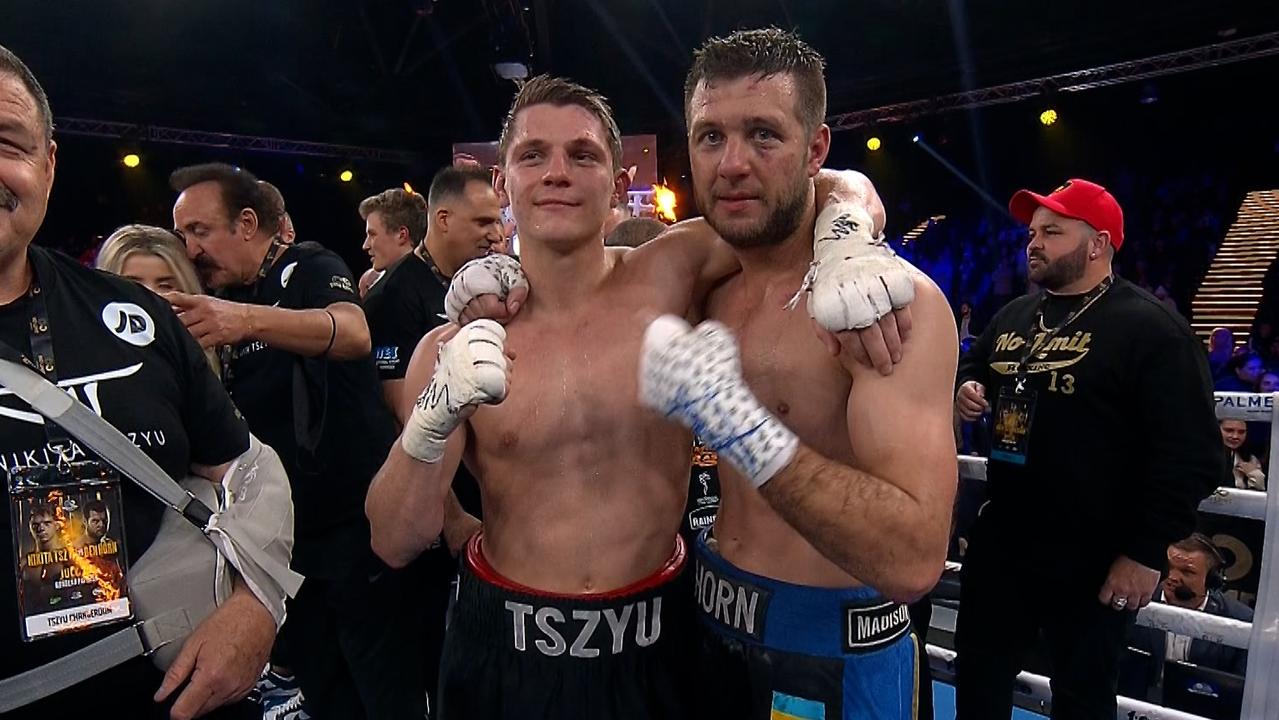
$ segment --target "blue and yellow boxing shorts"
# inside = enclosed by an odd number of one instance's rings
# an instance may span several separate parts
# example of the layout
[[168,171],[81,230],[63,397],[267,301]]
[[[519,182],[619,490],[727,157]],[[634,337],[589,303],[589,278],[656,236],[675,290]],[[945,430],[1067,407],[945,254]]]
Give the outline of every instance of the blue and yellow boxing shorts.
[[701,645],[699,706],[705,718],[752,720],[916,720],[918,650],[906,606],[883,598],[871,588],[826,589],[795,585],[752,574],[733,566],[707,545],[707,531],[697,540],[694,567],[696,602],[705,633]]

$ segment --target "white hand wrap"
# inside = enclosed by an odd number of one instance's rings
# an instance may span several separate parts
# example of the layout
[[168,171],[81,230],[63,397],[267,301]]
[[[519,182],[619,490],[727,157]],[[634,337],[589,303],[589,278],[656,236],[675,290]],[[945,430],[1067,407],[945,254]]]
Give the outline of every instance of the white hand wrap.
[[793,458],[798,448],[798,438],[764,407],[753,395],[742,377],[738,346],[730,331],[724,325],[711,321],[704,322],[694,329],[681,319],[671,315],[664,315],[651,323],[645,333],[640,368],[640,397],[644,404],[689,426],[708,446],[730,462],[757,488],[767,482]]
[[447,437],[469,414],[468,409],[483,404],[497,404],[504,399],[506,392],[506,374],[508,362],[504,350],[505,330],[493,320],[481,319],[466,325],[448,342],[441,347],[432,381],[419,397],[406,423],[401,438],[401,446],[410,456],[428,463],[438,462],[442,458]]
[[528,282],[518,261],[512,257],[501,253],[494,253],[467,262],[454,274],[445,298],[446,313],[450,321],[458,323],[462,312],[470,302],[481,295],[492,294],[504,301],[512,289],[518,287],[528,288]]
[[886,243],[871,237],[872,222],[864,207],[851,203],[832,203],[821,212],[815,223],[814,246],[814,261],[800,290],[787,306],[791,309],[805,290],[810,290],[807,304],[810,316],[831,333],[866,328],[893,310],[908,306],[915,299],[911,266],[899,258]]

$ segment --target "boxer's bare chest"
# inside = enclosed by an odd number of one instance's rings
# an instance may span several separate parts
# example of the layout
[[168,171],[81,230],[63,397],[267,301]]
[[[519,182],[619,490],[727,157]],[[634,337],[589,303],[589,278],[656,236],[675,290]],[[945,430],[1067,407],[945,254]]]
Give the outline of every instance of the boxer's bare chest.
[[737,336],[741,350],[743,375],[753,392],[768,409],[799,435],[804,442],[829,455],[844,456],[848,443],[846,410],[851,381],[849,375],[829,353],[816,334],[803,303],[791,311],[784,308],[795,288],[787,286],[751,292],[740,281],[732,281],[715,292],[708,303],[709,317],[727,325]]
[[517,317],[507,329],[506,348],[515,355],[508,398],[498,406],[482,408],[471,420],[478,451],[500,453],[507,459],[523,458],[538,462],[547,457],[579,454],[574,463],[591,463],[606,455],[622,461],[632,450],[637,454],[643,450],[631,447],[662,422],[639,406],[637,394],[637,373],[644,318],[634,308],[614,303],[600,303],[571,314],[531,313]]

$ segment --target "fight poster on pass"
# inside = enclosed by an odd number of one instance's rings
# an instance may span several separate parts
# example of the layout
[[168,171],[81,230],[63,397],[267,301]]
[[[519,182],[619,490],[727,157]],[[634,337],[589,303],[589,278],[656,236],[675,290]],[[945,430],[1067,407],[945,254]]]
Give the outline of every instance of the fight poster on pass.
[[23,484],[15,476],[10,495],[18,600],[23,640],[29,641],[129,619],[133,614],[125,582],[128,561],[124,548],[122,506],[118,481],[105,483],[48,485]]

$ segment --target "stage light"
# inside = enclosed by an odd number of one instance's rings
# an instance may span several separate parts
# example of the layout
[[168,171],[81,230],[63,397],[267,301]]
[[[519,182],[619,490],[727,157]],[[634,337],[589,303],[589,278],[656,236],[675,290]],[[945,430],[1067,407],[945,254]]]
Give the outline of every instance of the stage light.
[[1040,114],[1039,119],[1042,125],[1047,126],[1053,125],[1058,119],[1058,115],[1055,109],[1050,108],[1045,110]]
[[655,214],[659,220],[664,220],[672,223],[677,221],[675,210],[677,203],[677,199],[675,193],[669,188],[661,184],[655,184],[653,187],[653,202]]
[[868,139],[866,143],[866,147],[871,151],[877,151],[883,145],[879,137],[873,136]]
[[351,182],[354,178],[354,174],[350,169],[344,170],[340,173],[339,178],[342,182],[347,183]]
[[912,143],[917,143],[920,141],[921,137],[919,134],[915,134],[912,138]]
[[415,194],[415,191],[409,182],[405,181],[403,185],[404,191],[410,194]]
[[141,159],[139,155],[135,153],[129,153],[123,156],[122,161],[124,166],[131,169],[139,167],[141,163]]

